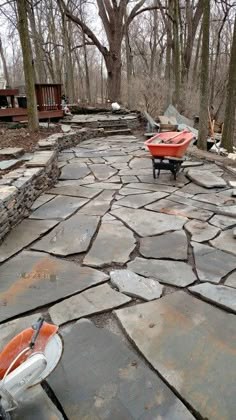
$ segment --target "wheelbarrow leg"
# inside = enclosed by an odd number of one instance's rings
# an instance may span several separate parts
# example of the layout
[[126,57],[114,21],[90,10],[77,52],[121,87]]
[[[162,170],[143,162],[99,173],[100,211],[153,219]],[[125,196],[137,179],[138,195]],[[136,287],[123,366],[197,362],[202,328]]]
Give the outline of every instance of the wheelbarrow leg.
[[156,179],[156,172],[155,165],[155,161],[156,160],[152,159],[153,171],[153,178]]

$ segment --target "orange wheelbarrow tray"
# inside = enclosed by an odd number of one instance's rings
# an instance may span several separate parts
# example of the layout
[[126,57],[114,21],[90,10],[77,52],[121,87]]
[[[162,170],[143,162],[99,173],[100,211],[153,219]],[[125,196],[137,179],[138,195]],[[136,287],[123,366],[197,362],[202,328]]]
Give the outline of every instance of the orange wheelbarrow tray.
[[144,143],[148,148],[153,157],[163,157],[161,158],[167,157],[182,158],[187,148],[191,142],[194,138],[194,134],[186,130],[177,133],[175,132],[169,132],[159,133],[154,136],[148,140]]

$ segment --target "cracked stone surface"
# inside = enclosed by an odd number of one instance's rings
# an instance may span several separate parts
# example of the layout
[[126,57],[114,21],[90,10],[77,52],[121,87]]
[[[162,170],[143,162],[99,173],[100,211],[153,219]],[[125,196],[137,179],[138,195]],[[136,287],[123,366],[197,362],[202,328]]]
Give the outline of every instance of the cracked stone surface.
[[17,253],[30,244],[36,240],[59,223],[55,220],[35,220],[25,219],[11,231],[4,241],[0,246],[0,262],[3,262]]
[[209,246],[192,242],[197,273],[199,278],[201,282],[207,281],[213,283],[219,283],[222,278],[235,269],[236,265],[236,258],[232,255],[222,251]]
[[159,298],[162,294],[163,290],[163,286],[157,281],[153,279],[140,276],[129,270],[115,270],[110,272],[110,279],[113,286],[117,287],[119,291],[126,294],[130,296],[137,297],[142,299],[148,301]]
[[43,253],[27,251],[24,251],[12,259],[1,266],[0,277],[0,319],[1,321],[58,300],[62,298],[85,289],[93,285],[101,283],[109,279],[106,274],[87,267],[82,267],[78,264],[53,257]]
[[156,203],[146,206],[147,209],[154,211],[177,216],[206,221],[212,216],[212,213],[207,210],[200,209],[193,206],[183,204],[174,202],[168,199],[163,199]]
[[[56,370],[49,378],[49,385],[53,388],[56,395],[65,409],[65,413],[69,419],[78,418],[84,419],[129,420],[137,419],[148,420],[154,418],[157,414],[166,420],[193,420],[194,418],[184,405],[164,383],[144,362],[140,356],[117,335],[105,328],[97,328],[91,321],[82,319],[72,326],[67,327],[62,333],[67,350],[63,355],[62,361]],[[83,385],[78,385],[78,377],[83,377]],[[62,376],[65,380],[61,381]],[[74,351],[76,347],[76,356]]]
[[74,184],[70,185],[64,186],[57,186],[48,191],[52,194],[79,197],[88,198],[92,198],[99,194],[103,190],[99,189],[92,189]]
[[154,193],[141,194],[129,195],[125,197],[118,200],[117,204],[120,206],[135,208],[136,209],[144,206],[150,203],[154,202],[167,196],[168,194],[169,193],[159,192],[152,192]]
[[152,212],[147,211],[149,210],[122,208],[111,211],[111,214],[119,219],[120,219],[139,235],[142,237],[159,234],[174,230],[180,230],[183,226],[187,220],[186,218],[158,213]]
[[130,254],[134,250],[136,242],[132,232],[128,229],[120,222],[116,223],[110,222],[103,222],[100,228],[97,236],[91,248],[83,261],[84,264],[95,267],[100,267],[107,264],[117,263],[120,264],[125,264],[129,259]]
[[80,214],[76,214],[67,220],[61,223],[47,235],[43,237],[40,241],[36,242],[31,248],[35,250],[47,252],[55,255],[66,256],[83,252],[86,252],[95,233],[99,223],[100,219],[99,217],[89,215],[85,215],[78,213]]
[[234,402],[235,397],[234,388],[235,379],[232,370],[235,360],[234,350],[236,346],[236,322],[235,317],[181,291],[168,295],[158,300],[115,311],[116,315],[129,337],[148,361],[173,388],[204,418],[217,420],[228,419],[233,419],[235,415]]
[[145,237],[140,239],[140,254],[146,258],[157,258],[161,259],[163,258],[167,259],[168,258],[176,260],[187,260],[187,252],[188,244],[186,235],[183,230],[174,232],[166,233],[161,235],[149,237]]
[[188,178],[194,182],[195,183],[206,188],[223,187],[224,187],[228,184],[224,181],[224,179],[214,174],[214,173],[210,171],[194,170],[188,170],[187,174]]
[[219,228],[212,226],[206,222],[196,221],[197,220],[193,220],[185,224],[185,228],[187,232],[191,234],[191,237],[192,241],[199,242],[204,242],[214,238],[218,234],[222,231]]
[[108,165],[104,164],[92,164],[94,165],[89,165],[92,172],[97,180],[102,181],[107,179],[111,177],[117,173],[117,170],[113,168]]
[[59,179],[63,180],[74,179],[78,179],[83,178],[91,172],[87,165],[84,163],[70,163],[62,168],[60,177]]
[[236,290],[233,289],[224,285],[217,285],[209,283],[205,283],[189,287],[189,289],[192,293],[205,299],[210,302],[215,304],[223,308],[236,313]]
[[60,325],[72,320],[82,318],[82,317],[98,313],[112,309],[123,305],[131,300],[130,298],[114,290],[108,285],[104,284],[87,290],[79,294],[66,299],[50,308],[49,313],[52,320],[55,324]]
[[57,196],[45,204],[41,206],[37,209],[30,215],[30,219],[65,219],[71,215],[77,210],[81,207],[88,202],[88,199],[75,197],[65,196]]
[[[189,420],[194,418],[214,420],[231,420],[235,418],[234,366],[236,328],[235,323],[236,257],[235,253],[236,207],[232,193],[236,183],[224,168],[204,161],[199,168],[187,168],[174,179],[169,171],[162,171],[158,179],[153,180],[150,154],[144,149],[141,137],[119,135],[89,139],[59,153],[59,164],[62,174],[55,186],[42,194],[33,204],[31,216],[15,227],[0,245],[0,342],[3,347],[15,334],[28,327],[41,315],[51,322],[58,322],[65,341],[63,360],[48,379],[51,392],[40,389],[39,395],[33,394],[13,415],[15,420],[36,418],[42,420],[80,419],[97,420]],[[17,169],[0,180],[9,184],[0,187],[0,234],[15,223],[15,213],[20,204],[19,189],[23,170]],[[199,172],[204,182],[221,186],[208,188],[198,185],[185,176],[186,171]],[[32,164],[45,165],[52,154],[40,152]],[[42,174],[43,168],[28,168],[25,178]],[[104,118],[113,117],[120,120],[120,115],[106,114]],[[92,320],[75,321],[86,316]],[[46,219],[33,219],[35,214]]]
[[236,288],[236,272],[233,272],[232,274],[228,276],[224,284],[227,286],[229,286],[235,288]]
[[210,241],[210,242],[214,247],[219,249],[230,253],[235,255],[236,257],[236,240],[234,236],[234,230],[236,229],[231,229],[224,231],[216,238]]
[[191,266],[183,262],[175,261],[171,261],[150,259],[146,259],[137,257],[132,261],[128,264],[128,268],[132,271],[143,276],[157,279],[159,282],[179,287],[185,287],[195,282],[196,281],[196,277],[192,270]]

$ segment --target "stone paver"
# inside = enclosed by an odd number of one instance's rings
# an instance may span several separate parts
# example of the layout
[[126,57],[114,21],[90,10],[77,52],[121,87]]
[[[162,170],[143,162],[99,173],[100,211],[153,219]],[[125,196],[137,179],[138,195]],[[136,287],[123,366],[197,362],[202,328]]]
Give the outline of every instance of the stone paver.
[[191,237],[192,241],[201,242],[209,241],[211,239],[215,238],[217,234],[218,234],[222,231],[220,229],[211,225],[206,222],[202,222],[197,220],[193,220],[185,224],[185,228],[187,232],[191,234]]
[[[119,194],[123,196],[136,195],[142,194],[146,194],[149,193],[150,195],[150,191],[147,189],[148,190],[138,189],[128,188],[128,186],[125,186],[119,190]],[[140,183],[137,185],[141,185]]]
[[89,198],[93,198],[97,195],[103,190],[99,189],[91,189],[81,186],[74,184],[70,185],[62,186],[57,186],[48,191],[50,192],[48,193],[59,195],[63,195],[77,197]]
[[223,187],[224,187],[228,184],[224,181],[224,179],[214,174],[214,173],[210,171],[194,170],[196,169],[192,170],[188,170],[187,174],[188,178],[197,184],[206,188]]
[[48,231],[58,224],[58,221],[52,220],[35,220],[25,219],[9,233],[0,246],[0,263],[6,260],[36,240]]
[[[62,331],[66,350],[63,355],[62,361],[56,370],[49,378],[49,384],[64,408],[66,416],[70,419],[107,420],[132,420],[136,419],[149,420],[160,417],[166,420],[193,420],[194,418],[184,405],[154,372],[143,362],[142,358],[125,343],[122,338],[104,328],[96,328],[93,323],[87,320],[82,320]],[[81,383],[78,378],[83,378]]]
[[102,181],[107,179],[111,177],[117,173],[117,170],[113,168],[108,165],[104,164],[92,164],[94,165],[89,165],[92,172],[97,180]]
[[196,277],[192,270],[191,266],[183,262],[175,261],[158,260],[152,259],[146,259],[137,257],[128,264],[128,268],[132,271],[143,276],[157,279],[159,282],[179,287],[185,287],[195,282],[196,281]]
[[52,320],[55,324],[60,325],[64,323],[72,320],[77,319],[90,315],[95,314],[116,308],[130,302],[130,298],[114,290],[108,285],[104,284],[90,289],[83,292],[77,295],[71,297],[51,307],[49,311],[50,316]]
[[6,170],[11,168],[17,164],[18,162],[18,160],[16,159],[12,159],[10,160],[0,161],[0,170]]
[[132,232],[128,229],[120,222],[116,223],[110,222],[109,223],[103,222],[100,228],[97,236],[90,250],[83,261],[84,264],[95,267],[101,267],[106,264],[110,265],[114,263],[125,264],[129,259],[130,254],[134,250],[136,242]]
[[59,220],[68,218],[72,214],[81,207],[88,202],[88,199],[75,197],[65,196],[61,196],[59,195],[45,204],[41,206],[32,213],[30,217],[32,219],[59,219]]
[[171,232],[156,236],[149,237],[145,237],[140,239],[140,247],[139,251],[144,257],[149,258],[157,258],[161,259],[163,258],[168,259],[166,258],[177,260],[187,260],[188,244],[186,234],[182,231],[177,231],[175,232]]
[[232,255],[222,251],[209,246],[192,242],[193,249],[196,268],[198,276],[201,281],[207,281],[213,283],[219,283],[221,279],[229,273],[236,268],[236,258]]
[[108,276],[103,273],[87,267],[83,267],[72,262],[50,256],[46,254],[38,252],[24,251],[12,259],[1,266],[0,275],[0,319],[1,321],[58,300],[77,292],[81,291],[93,285],[101,283],[107,280]]
[[153,191],[161,191],[169,193],[172,193],[176,191],[177,189],[177,187],[175,187],[167,185],[151,183],[144,183],[138,182],[140,183],[135,183],[131,182],[130,184],[126,185],[127,188],[138,189]]
[[178,203],[174,202],[169,199],[163,199],[153,204],[146,206],[147,209],[171,215],[173,215],[195,219],[206,221],[212,216],[212,213],[207,210],[197,208],[193,206]]
[[214,215],[209,221],[209,223],[215,226],[220,228],[220,229],[224,230],[232,226],[235,226],[236,224],[236,218],[220,215]]
[[225,231],[224,231],[216,238],[210,241],[210,242],[214,247],[219,249],[230,253],[236,255],[236,240],[234,236],[234,230],[236,229],[230,229]]
[[83,252],[86,252],[95,233],[100,219],[99,217],[89,215],[85,215],[78,213],[80,214],[76,214],[67,220],[61,223],[47,235],[43,237],[40,241],[36,242],[31,248],[35,250],[47,252],[55,255],[66,256]]
[[202,193],[204,194],[198,194],[193,197],[193,199],[202,202],[204,202],[212,204],[219,206],[230,205],[232,205],[236,203],[236,200],[229,196],[225,194],[221,194],[217,193],[213,194],[208,194]]
[[235,316],[222,311],[184,292],[176,292],[157,300],[116,311],[116,315],[128,335],[148,361],[158,372],[182,397],[203,418],[218,420],[226,419],[233,420],[235,416],[235,394],[234,390],[235,382],[235,376],[233,367],[235,363],[236,335],[236,321]]
[[157,281],[153,279],[147,278],[140,276],[129,270],[115,270],[110,272],[110,279],[113,286],[117,287],[119,291],[124,293],[130,296],[140,298],[144,300],[148,301],[159,298],[162,294],[163,290],[163,286]]
[[54,194],[43,194],[36,199],[31,207],[31,210],[35,210],[39,207],[46,203],[52,199],[56,197],[55,196]]
[[198,296],[199,296],[206,300],[232,312],[236,313],[236,290],[233,289],[224,285],[217,285],[209,283],[205,283],[197,285],[188,288],[190,291]]
[[91,172],[87,165],[84,163],[71,163],[62,168],[60,178],[61,180],[66,179],[64,180],[73,179],[78,179],[83,178]]
[[142,237],[159,234],[174,230],[180,230],[183,226],[187,220],[186,218],[158,213],[147,211],[149,210],[122,208],[111,211],[111,214],[119,219],[120,219],[139,235]]
[[0,151],[0,156],[17,157],[21,156],[24,152],[24,150],[23,148],[13,147],[9,147],[5,148],[1,148]]
[[92,188],[96,188],[107,190],[119,190],[121,187],[121,185],[116,183],[108,182],[98,182],[96,183],[85,183],[87,187]]
[[[81,215],[83,213],[87,215],[103,216],[110,209],[111,205],[111,203],[114,198],[115,191],[111,190],[105,190],[95,198],[83,207],[80,211]],[[95,189],[91,189],[92,192]]]
[[120,206],[135,208],[135,209],[140,208],[150,203],[154,202],[167,196],[168,194],[169,193],[159,192],[154,192],[152,193],[129,195],[117,201],[117,204]]
[[236,272],[233,272],[232,274],[228,276],[224,284],[227,286],[229,286],[235,288],[236,288]]

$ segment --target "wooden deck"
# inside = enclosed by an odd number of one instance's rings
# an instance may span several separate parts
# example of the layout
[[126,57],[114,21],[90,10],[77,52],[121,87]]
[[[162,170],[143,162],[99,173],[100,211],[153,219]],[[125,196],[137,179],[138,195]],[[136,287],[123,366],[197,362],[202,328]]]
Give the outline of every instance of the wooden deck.
[[[0,120],[9,120],[9,119],[14,122],[27,121],[28,117],[27,116],[27,109],[23,108],[7,108],[5,109],[0,109]],[[39,118],[39,120],[53,118],[62,118],[64,114],[63,115],[63,110],[50,110],[46,111],[40,111],[38,112]]]

